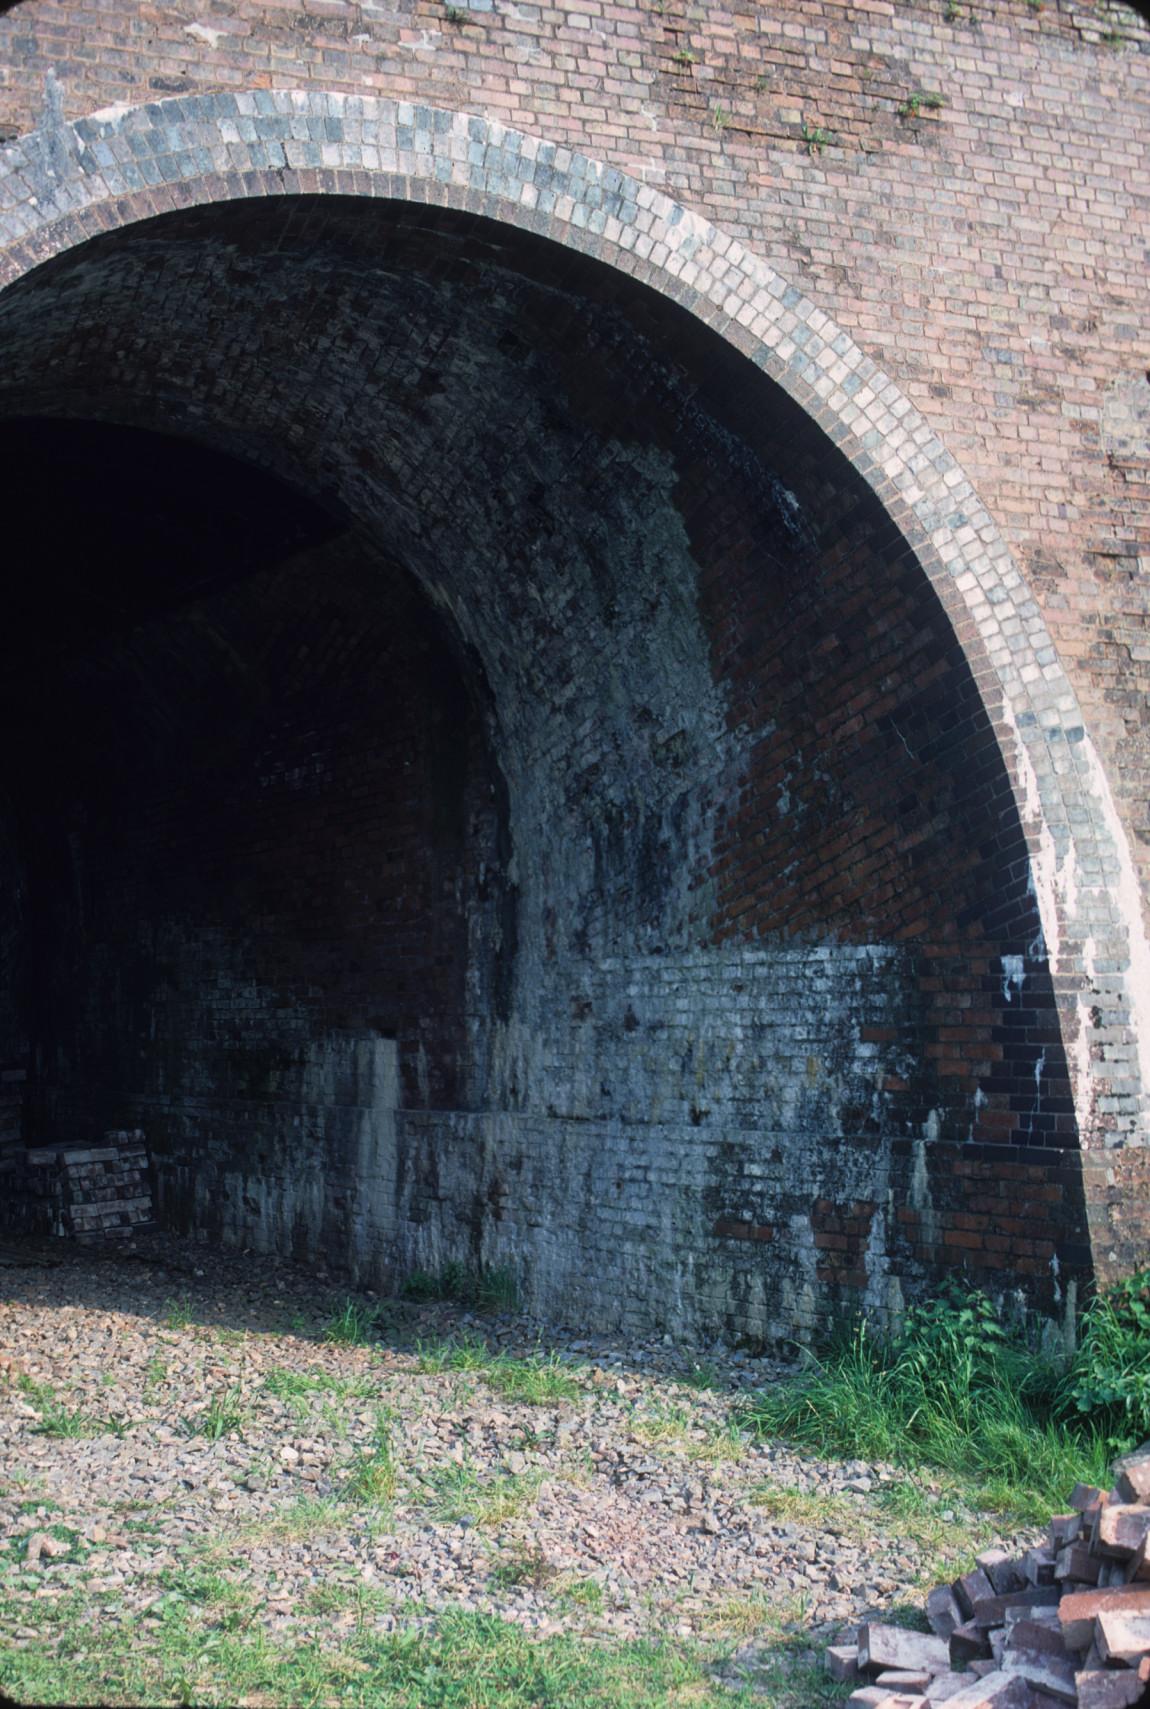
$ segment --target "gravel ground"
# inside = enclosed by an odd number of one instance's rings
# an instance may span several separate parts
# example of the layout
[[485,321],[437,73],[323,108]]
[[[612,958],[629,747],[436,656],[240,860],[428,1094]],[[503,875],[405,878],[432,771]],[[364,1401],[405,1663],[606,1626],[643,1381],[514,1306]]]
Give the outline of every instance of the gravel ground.
[[[661,1342],[623,1343],[459,1307],[388,1302],[371,1345],[336,1344],[325,1333],[348,1293],[325,1276],[261,1258],[246,1258],[163,1236],[106,1253],[54,1243],[6,1242],[0,1257],[0,1590],[17,1646],[36,1640],[38,1603],[76,1588],[116,1592],[122,1619],[146,1628],[194,1567],[253,1597],[270,1632],[325,1632],[368,1619],[384,1631],[429,1620],[448,1605],[496,1613],[540,1634],[742,1636],[798,1622],[817,1639],[877,1609],[921,1601],[940,1549],[891,1516],[890,1494],[901,1476],[890,1467],[818,1461],[742,1435],[733,1416],[745,1392],[786,1377],[785,1366],[722,1349],[689,1353]],[[488,1369],[428,1369],[480,1337],[506,1360],[524,1358],[575,1380],[572,1397],[534,1404],[507,1398]],[[960,1553],[966,1540],[959,1514],[951,1540]]]

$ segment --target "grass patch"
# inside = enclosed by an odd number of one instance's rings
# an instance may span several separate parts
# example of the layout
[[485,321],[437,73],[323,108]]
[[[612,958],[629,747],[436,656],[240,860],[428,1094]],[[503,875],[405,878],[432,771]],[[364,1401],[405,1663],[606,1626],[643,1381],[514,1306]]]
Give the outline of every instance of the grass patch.
[[660,1403],[649,1407],[646,1411],[634,1415],[630,1422],[630,1429],[633,1436],[652,1445],[661,1446],[686,1443],[696,1425],[695,1414],[686,1406],[670,1403]]
[[502,1471],[486,1481],[481,1480],[473,1467],[465,1462],[436,1469],[424,1474],[422,1481],[429,1493],[432,1517],[443,1524],[468,1519],[478,1526],[495,1526],[522,1513],[535,1501],[545,1474],[537,1470],[516,1474]]
[[684,1386],[694,1390],[720,1392],[724,1391],[728,1386],[718,1368],[711,1362],[705,1361],[692,1361],[690,1369],[681,1376],[680,1381]]
[[248,1541],[261,1542],[265,1541],[288,1542],[303,1541],[329,1532],[347,1528],[349,1521],[347,1507],[335,1498],[303,1497],[278,1509],[273,1515],[244,1527],[240,1535]]
[[38,1383],[29,1377],[21,1376],[18,1386],[39,1414],[39,1421],[34,1428],[37,1433],[60,1439],[85,1438],[110,1433],[122,1438],[128,1426],[126,1420],[87,1413],[80,1408],[70,1409],[62,1404],[50,1385]]
[[165,1570],[158,1576],[157,1585],[161,1593],[152,1610],[158,1617],[170,1616],[188,1606],[210,1611],[215,1625],[223,1631],[234,1631],[248,1625],[255,1612],[255,1598],[249,1590],[202,1563],[191,1563]]
[[276,1366],[265,1375],[264,1386],[267,1393],[286,1404],[297,1421],[302,1422],[314,1415],[316,1401],[319,1400],[319,1418],[334,1438],[346,1435],[346,1421],[335,1409],[333,1402],[378,1398],[378,1384],[366,1376],[341,1376],[319,1368],[303,1373]]
[[371,1617],[390,1611],[394,1606],[394,1596],[386,1586],[369,1583],[357,1576],[354,1580],[342,1582],[326,1580],[313,1584],[303,1595],[301,1606],[305,1615],[321,1617],[352,1613],[358,1626],[363,1626]]
[[400,1290],[402,1298],[419,1302],[452,1302],[475,1309],[490,1311],[515,1311],[520,1303],[520,1290],[514,1271],[506,1266],[483,1269],[470,1268],[453,1261],[437,1272],[415,1271],[406,1278]]
[[865,1517],[861,1504],[851,1502],[847,1497],[821,1492],[805,1491],[792,1486],[783,1486],[766,1483],[756,1488],[751,1495],[751,1503],[779,1522],[828,1532],[838,1536],[861,1540],[869,1535],[874,1527]]
[[559,1570],[537,1544],[534,1548],[508,1551],[494,1566],[489,1576],[489,1582],[494,1588],[505,1589],[529,1586],[536,1589],[542,1589],[557,1577]]
[[0,1545],[0,1561],[10,1569],[14,1565],[18,1567],[25,1562],[29,1538],[39,1533],[49,1536],[55,1543],[64,1545],[65,1552],[50,1555],[46,1557],[54,1565],[85,1560],[90,1552],[89,1546],[79,1531],[57,1522],[39,1525],[32,1530],[9,1538]]
[[606,1605],[606,1595],[602,1583],[592,1578],[568,1579],[559,1589],[555,1598],[557,1605],[561,1608],[586,1614],[602,1614]]
[[1061,1509],[1074,1482],[1105,1483],[1111,1446],[1101,1430],[1071,1416],[1066,1374],[1004,1328],[993,1305],[983,1295],[950,1293],[910,1312],[901,1336],[883,1341],[861,1322],[794,1381],[761,1392],[747,1403],[742,1422],[760,1438],[780,1437],[822,1453],[889,1461],[912,1468],[934,1466],[959,1481],[966,1501],[1022,1524],[1040,1523]]
[[371,1446],[355,1455],[349,1466],[343,1493],[345,1499],[360,1505],[385,1506],[393,1500],[398,1482],[392,1440],[391,1415],[382,1410],[375,1417]]
[[156,1629],[140,1630],[111,1599],[64,1598],[38,1612],[42,1635],[25,1649],[8,1649],[0,1659],[0,1686],[17,1700],[41,1703],[253,1704],[269,1709],[288,1704],[337,1702],[352,1709],[554,1709],[574,1703],[593,1709],[723,1709],[752,1699],[759,1709],[808,1709],[842,1700],[843,1694],[805,1661],[786,1652],[759,1664],[756,1693],[717,1681],[716,1669],[730,1662],[728,1648],[675,1641],[590,1642],[566,1635],[540,1641],[498,1618],[459,1611],[445,1612],[429,1627],[382,1634],[363,1627],[343,1638],[332,1632],[272,1636],[242,1611],[231,1621],[227,1605],[174,1587],[159,1609]]
[[718,1420],[701,1418],[689,1407],[681,1404],[660,1402],[634,1414],[630,1424],[632,1436],[657,1448],[670,1448],[681,1452],[689,1459],[714,1463],[737,1460],[743,1456],[745,1441],[740,1424],[734,1419]]
[[162,1321],[169,1330],[178,1331],[189,1327],[195,1320],[190,1296],[185,1294],[177,1298],[166,1300],[163,1307]]
[[248,1418],[248,1410],[241,1404],[241,1391],[237,1386],[214,1394],[207,1406],[197,1413],[186,1416],[183,1421],[183,1428],[189,1436],[202,1436],[213,1442],[220,1440],[224,1435],[235,1433],[242,1429]]
[[863,1498],[765,1483],[752,1491],[751,1502],[781,1524],[792,1524],[859,1543],[871,1543],[881,1536],[914,1546],[925,1554],[917,1579],[926,1586],[969,1569],[977,1552],[992,1543],[995,1526],[963,1510],[964,1494],[958,1489],[938,1494],[910,1481],[880,1487],[874,1494]]
[[764,1592],[752,1590],[748,1594],[724,1598],[707,1611],[705,1620],[708,1631],[733,1638],[741,1642],[762,1635],[780,1640],[790,1627],[803,1627],[806,1617],[806,1605],[804,1599],[791,1596],[774,1601]]
[[493,1351],[478,1337],[463,1337],[435,1343],[421,1343],[417,1349],[418,1369],[426,1374],[436,1374],[448,1371],[475,1373],[506,1400],[513,1403],[544,1405],[579,1398],[581,1390],[576,1370],[554,1352],[547,1354],[537,1352],[525,1358],[516,1358],[506,1353]]
[[323,1336],[329,1343],[346,1346],[370,1345],[380,1340],[390,1327],[390,1318],[383,1308],[347,1297],[340,1308],[328,1319]]
[[143,1398],[146,1405],[154,1404],[160,1389],[168,1382],[168,1366],[158,1355],[151,1355],[145,1368],[144,1377]]

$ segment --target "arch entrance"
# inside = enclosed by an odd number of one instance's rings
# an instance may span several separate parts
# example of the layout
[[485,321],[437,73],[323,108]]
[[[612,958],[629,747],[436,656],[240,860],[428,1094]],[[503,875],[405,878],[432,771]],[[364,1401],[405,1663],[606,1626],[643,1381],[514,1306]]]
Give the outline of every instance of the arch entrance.
[[35,1138],[72,1142],[93,1122],[145,1127],[163,1216],[246,1245],[315,1252],[379,1281],[448,1262],[513,1265],[536,1306],[622,1324],[772,1336],[809,1327],[845,1301],[885,1308],[934,1269],[964,1265],[1059,1305],[1066,1279],[1123,1256],[1106,1197],[1138,1159],[1138,961],[1124,852],[1097,764],[1039,618],[968,483],[889,383],[809,303],[712,227],[620,175],[469,118],[386,103],[270,94],[177,101],[26,140],[12,155],[5,192],[0,420],[21,479],[12,503],[37,572],[7,674],[9,710],[38,734],[10,775],[9,1053],[30,1050]]

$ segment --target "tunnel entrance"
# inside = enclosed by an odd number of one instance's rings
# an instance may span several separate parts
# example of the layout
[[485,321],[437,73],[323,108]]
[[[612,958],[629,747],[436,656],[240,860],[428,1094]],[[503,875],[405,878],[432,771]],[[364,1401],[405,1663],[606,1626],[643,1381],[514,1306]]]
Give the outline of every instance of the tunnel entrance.
[[93,239],[31,273],[0,296],[0,446],[28,573],[9,638],[7,708],[26,737],[5,778],[4,1061],[28,1061],[27,1138],[69,1144],[111,1124],[145,1129],[164,1221],[255,1249],[314,1254],[376,1282],[451,1261],[514,1266],[531,1304],[606,1324],[771,1337],[809,1330],[847,1302],[885,1309],[938,1267],[994,1271],[1049,1308],[1058,1276],[1086,1268],[1076,1124],[1026,845],[997,741],[961,644],[912,550],[831,440],[770,379],[674,303],[589,258],[479,216],[394,202],[299,196],[188,209]]

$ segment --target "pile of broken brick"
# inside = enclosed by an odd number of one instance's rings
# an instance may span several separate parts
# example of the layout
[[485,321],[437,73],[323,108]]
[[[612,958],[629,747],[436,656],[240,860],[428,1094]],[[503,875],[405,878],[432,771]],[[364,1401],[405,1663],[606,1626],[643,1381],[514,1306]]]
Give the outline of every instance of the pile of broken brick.
[[930,1592],[926,1612],[934,1637],[881,1623],[863,1623],[854,1643],[831,1646],[826,1665],[835,1678],[860,1682],[847,1701],[855,1709],[920,1709],[923,1704],[946,1704],[948,1709],[1127,1709],[1150,1704],[1150,1442],[1115,1463],[1116,1486],[1109,1492],[1079,1484],[1070,1497],[1071,1512],[1051,1519],[1046,1543],[1015,1558],[998,1549],[979,1554],[974,1570]]

